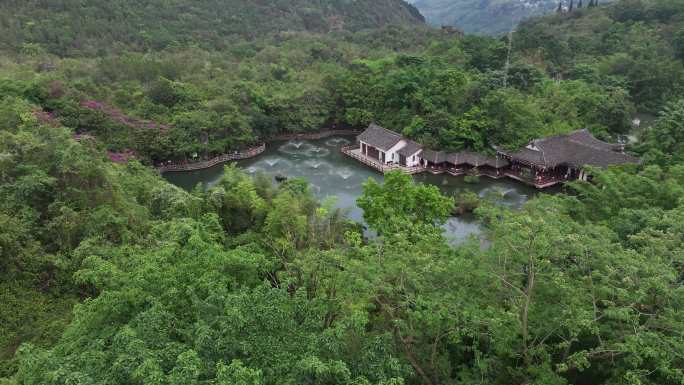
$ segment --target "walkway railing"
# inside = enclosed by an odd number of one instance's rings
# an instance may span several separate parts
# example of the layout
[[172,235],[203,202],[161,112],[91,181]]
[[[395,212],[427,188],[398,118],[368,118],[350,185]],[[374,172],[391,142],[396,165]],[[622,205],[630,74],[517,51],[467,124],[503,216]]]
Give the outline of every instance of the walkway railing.
[[264,152],[266,148],[266,144],[264,143],[259,146],[242,151],[237,151],[219,156],[205,161],[177,164],[176,163],[160,165],[156,168],[162,173],[167,172],[175,172],[192,171],[210,168],[220,164],[235,160],[240,160],[254,157]]
[[[239,160],[251,158],[261,154],[265,151],[266,144],[264,143],[259,146],[243,151],[239,151],[232,153],[222,155],[205,161],[184,163],[177,163],[163,164],[156,167],[161,173],[168,172],[174,172],[193,171],[210,168],[220,164],[235,160]],[[300,139],[313,140],[326,138],[332,136],[338,136],[356,135],[361,132],[357,130],[339,129],[337,130],[330,130],[306,133],[290,133],[277,135],[267,140],[281,140]]]
[[567,179],[562,177],[545,176],[538,178],[531,178],[528,176],[513,170],[507,170],[504,174],[508,177],[519,181],[529,185],[540,189],[550,187],[567,181]]
[[486,176],[493,179],[499,179],[504,177],[505,173],[502,171],[496,172],[498,171],[486,169],[481,169],[483,170],[477,170],[476,173],[479,176]]

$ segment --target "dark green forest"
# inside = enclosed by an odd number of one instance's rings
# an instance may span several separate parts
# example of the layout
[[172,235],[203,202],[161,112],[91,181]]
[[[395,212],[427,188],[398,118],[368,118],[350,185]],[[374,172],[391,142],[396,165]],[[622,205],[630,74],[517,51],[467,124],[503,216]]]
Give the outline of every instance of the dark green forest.
[[[512,40],[466,35],[426,27],[415,10],[399,1],[60,1],[4,1],[0,6],[0,364],[0,385],[142,384],[225,385],[309,384],[390,385],[493,384],[684,385],[684,3],[676,0],[629,0],[531,20],[521,25]],[[368,180],[358,201],[368,227],[379,235],[366,239],[362,226],[328,201],[318,202],[307,180],[293,179],[275,185],[267,175],[250,176],[231,164],[217,185],[188,192],[164,181],[150,165],[160,161],[212,156],[259,142],[278,133],[362,127],[374,121],[430,146],[490,152],[493,145],[515,147],[535,138],[586,127],[601,139],[637,138],[627,150],[642,157],[642,164],[593,170],[592,182],[570,182],[559,195],[541,194],[517,211],[482,201],[476,212],[489,240],[488,248],[474,240],[454,248],[440,227],[455,207],[435,186],[416,184],[408,175],[389,173],[382,185]],[[111,162],[107,151],[133,150],[137,159],[126,163]],[[653,124],[634,129],[633,117],[655,115]]]
[[[682,4],[673,0],[652,2],[626,1],[610,7],[582,8],[570,13],[533,20],[522,25],[509,47],[508,40],[456,34],[419,25],[393,24],[357,31],[341,30],[323,34],[295,28],[261,35],[260,39],[235,38],[221,41],[227,46],[204,46],[190,42],[158,49],[140,46],[125,24],[112,22],[104,36],[92,35],[73,13],[55,12],[69,25],[80,26],[95,46],[109,48],[93,58],[89,49],[58,52],[48,34],[30,35],[4,59],[0,75],[0,89],[22,94],[74,131],[94,135],[111,150],[135,149],[143,163],[185,159],[196,153],[208,157],[258,142],[277,133],[311,131],[334,127],[364,127],[373,120],[426,144],[452,150],[491,151],[491,145],[516,147],[534,138],[586,127],[605,140],[628,134],[635,112],[655,114],[668,102],[681,97],[684,78],[682,20]],[[153,128],[143,130],[120,122],[119,115],[157,123]],[[38,19],[41,12],[22,3],[6,14],[20,11]],[[172,35],[192,37],[184,24],[162,23],[167,28],[176,27]],[[147,8],[124,7],[143,16],[163,18]],[[105,104],[114,114],[86,107],[87,103]],[[16,28],[2,36],[27,32],[26,28]],[[117,38],[122,52],[106,39]],[[244,28],[252,28],[247,17]]]
[[227,49],[238,39],[255,39],[277,31],[297,31],[326,32],[334,30],[354,31],[394,24],[423,24],[425,19],[414,7],[400,0],[279,0],[263,1],[241,0],[210,0],[194,1],[172,0],[113,0],[109,1],[57,0],[7,0],[0,4],[0,46],[16,50],[26,44],[39,43],[49,52],[59,56],[98,56],[129,51],[161,50],[166,48],[196,46],[208,49]]

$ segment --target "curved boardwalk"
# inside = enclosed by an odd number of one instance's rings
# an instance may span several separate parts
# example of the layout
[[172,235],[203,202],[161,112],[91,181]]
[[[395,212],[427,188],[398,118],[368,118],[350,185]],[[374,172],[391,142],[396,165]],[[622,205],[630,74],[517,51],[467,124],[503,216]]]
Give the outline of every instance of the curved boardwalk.
[[247,159],[259,155],[265,151],[266,146],[265,142],[259,146],[248,149],[244,151],[237,151],[233,153],[225,154],[206,161],[180,164],[169,164],[156,167],[161,173],[168,172],[175,172],[194,171],[213,167],[213,166],[235,160]]
[[[160,173],[169,172],[180,172],[201,170],[213,167],[220,164],[235,160],[241,160],[251,158],[259,155],[265,151],[266,143],[264,143],[259,146],[242,151],[226,154],[217,157],[206,161],[179,164],[177,163],[166,164],[156,167]],[[340,129],[338,130],[329,130],[310,133],[292,133],[282,134],[269,138],[269,141],[274,141],[298,139],[307,140],[314,140],[326,138],[332,136],[345,136],[356,135],[361,132],[357,130]]]

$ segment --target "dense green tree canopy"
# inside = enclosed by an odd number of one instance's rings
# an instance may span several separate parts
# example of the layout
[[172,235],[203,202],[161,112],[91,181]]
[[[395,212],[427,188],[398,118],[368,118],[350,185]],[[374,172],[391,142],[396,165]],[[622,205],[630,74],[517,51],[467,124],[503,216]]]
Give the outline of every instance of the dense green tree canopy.
[[416,9],[400,0],[360,0],[351,2],[344,0],[313,1],[309,0],[270,1],[266,2],[243,0],[202,0],[189,3],[181,0],[117,0],[111,1],[97,0],[86,3],[76,0],[55,0],[48,2],[39,0],[13,1],[0,4],[0,48],[22,49],[33,54],[49,52],[62,56],[88,55],[99,56],[108,49],[119,51],[131,50],[142,51],[197,45],[207,48],[225,48],[232,39],[257,38],[272,32],[287,31],[303,31],[324,32],[336,30],[357,30],[393,24],[421,24],[425,21]]
[[[93,25],[60,22],[74,12],[74,2],[5,2],[0,9],[23,10],[14,20],[0,12],[3,47],[9,54],[0,58],[0,385],[133,384],[370,384],[374,385],[503,384],[675,385],[684,383],[684,149],[681,38],[683,7],[675,0],[630,0],[528,22],[517,31],[509,58],[506,41],[405,26],[318,35],[319,21],[347,11],[351,3],[339,1],[322,8],[304,8],[291,19],[309,23],[295,32],[260,35],[259,39],[206,39],[207,45],[190,44],[196,36],[172,45],[183,28],[205,18],[219,22],[228,12],[199,1],[166,21],[163,7],[148,7],[117,28],[127,1],[84,8],[82,19],[97,24],[88,14],[112,10],[111,32],[78,37]],[[463,194],[457,200],[474,211],[484,230],[484,242],[474,239],[456,247],[444,239],[442,226],[457,202],[403,174],[389,173],[382,183],[368,181],[359,200],[366,224],[353,223],[330,199],[319,203],[306,179],[293,179],[277,184],[265,174],[251,177],[229,164],[217,184],[187,192],[164,181],[148,165],[153,162],[211,156],[264,140],[273,134],[333,127],[362,127],[373,120],[435,148],[491,151],[492,145],[520,146],[532,138],[586,127],[605,139],[629,133],[634,112],[659,112],[654,124],[638,133],[633,150],[643,155],[643,164],[591,171],[592,181],[571,183],[557,195],[540,194],[517,211]],[[251,2],[244,12],[283,10],[284,2]],[[111,151],[133,150],[139,160],[115,163]],[[134,22],[144,15],[154,27],[143,34]],[[366,15],[348,30],[360,30],[371,15]],[[114,40],[127,43],[114,47],[92,43]],[[121,38],[134,29],[144,40]],[[39,26],[35,15],[52,8]]]
[[541,196],[517,212],[485,204],[478,211],[488,228],[489,248],[475,243],[452,248],[441,235],[440,224],[455,204],[433,188],[416,185],[404,174],[389,174],[384,185],[369,182],[359,202],[371,227],[380,231],[380,237],[364,241],[361,232],[330,204],[318,204],[305,181],[292,180],[277,186],[260,176],[253,180],[232,166],[212,189],[187,193],[166,184],[138,164],[118,165],[107,163],[96,145],[73,141],[66,130],[39,123],[28,101],[5,97],[2,104],[3,203],[0,217],[3,289],[3,347],[24,343],[11,361],[6,355],[2,372],[18,384],[240,383],[255,384],[288,383],[440,384],[445,383],[613,383],[674,384],[682,382],[682,298],[684,172],[681,165],[665,164],[597,172],[593,182],[572,184],[573,195]]
[[[514,35],[509,53],[506,40],[456,34],[402,24],[361,31],[320,33],[304,29],[282,33],[263,32],[258,39],[237,38],[222,41],[219,46],[185,44],[140,50],[137,45],[99,52],[96,59],[87,52],[74,51],[68,59],[57,57],[38,40],[25,44],[24,49],[8,48],[8,58],[0,71],[0,88],[32,100],[62,123],[81,133],[93,134],[113,150],[134,149],[145,163],[208,157],[250,145],[281,132],[313,131],[334,127],[361,128],[373,121],[430,146],[451,150],[491,151],[493,145],[514,148],[534,138],[588,127],[597,136],[614,139],[629,132],[635,112],[658,112],[666,102],[682,97],[684,70],[679,52],[682,12],[672,1],[639,1],[589,8],[525,22]],[[4,7],[20,7],[29,19],[32,10],[43,9],[30,2],[8,4]],[[635,7],[633,3],[645,4],[638,22],[622,14]],[[105,41],[111,34],[83,34],[91,37],[101,47],[112,46]],[[134,10],[152,21],[161,17],[148,8]],[[8,21],[8,37],[26,31]],[[56,14],[72,15],[72,6],[55,6]],[[187,10],[189,16],[209,5],[203,2]],[[247,13],[253,8],[270,15],[269,6],[243,7]]]

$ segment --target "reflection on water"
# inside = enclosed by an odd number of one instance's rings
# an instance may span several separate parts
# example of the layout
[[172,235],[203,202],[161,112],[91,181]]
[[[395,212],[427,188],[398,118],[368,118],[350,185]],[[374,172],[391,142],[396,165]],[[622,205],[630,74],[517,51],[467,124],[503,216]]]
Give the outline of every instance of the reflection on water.
[[475,193],[481,198],[486,199],[513,208],[520,208],[536,190],[508,179],[502,179],[496,180],[486,177],[480,177],[477,183],[467,183],[463,181],[463,177],[455,177],[448,175],[434,175],[424,173],[415,177],[416,181],[437,185],[445,195],[456,196],[463,192],[470,191]]
[[471,216],[462,216],[460,217],[451,217],[444,226],[445,232],[451,239],[453,244],[457,244],[465,242],[469,236],[481,234],[480,224]]
[[[290,177],[304,177],[311,183],[313,192],[321,199],[331,196],[337,197],[337,206],[350,209],[349,215],[353,220],[362,221],[362,212],[356,205],[356,200],[362,192],[362,184],[369,178],[381,181],[383,176],[350,158],[346,157],[340,152],[340,148],[351,143],[350,138],[334,137],[320,140],[296,140],[269,143],[265,152],[256,158],[241,161],[237,164],[251,175],[259,172]],[[462,177],[424,173],[415,177],[418,182],[433,184],[439,187],[445,194],[453,196],[465,191],[473,191],[481,197],[490,199],[500,204],[515,208],[522,206],[537,190],[507,179],[495,180],[482,176],[477,183],[465,183]],[[223,166],[220,165],[210,169],[183,173],[167,173],[163,176],[171,182],[189,190],[199,183],[204,183],[210,186],[216,183],[222,174]],[[475,218],[468,216],[450,218],[445,227],[446,232],[456,244],[462,242],[470,236],[481,234],[480,226]]]

